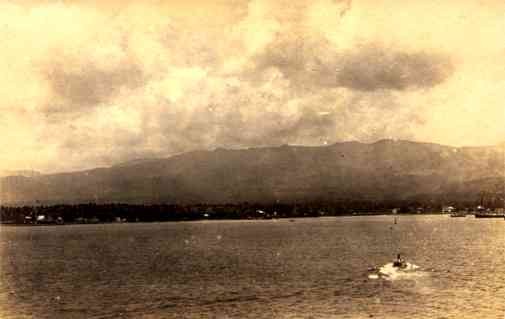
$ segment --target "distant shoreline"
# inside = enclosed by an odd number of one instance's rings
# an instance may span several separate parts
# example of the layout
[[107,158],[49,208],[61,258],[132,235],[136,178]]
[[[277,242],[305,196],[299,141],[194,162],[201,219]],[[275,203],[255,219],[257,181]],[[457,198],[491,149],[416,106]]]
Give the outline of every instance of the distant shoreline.
[[[28,225],[91,224],[154,222],[173,222],[207,220],[258,220],[281,219],[292,219],[310,217],[343,217],[388,215],[390,216],[425,215],[442,215],[451,213],[442,207],[425,207],[419,206],[414,203],[406,203],[402,206],[389,206],[385,203],[369,202],[343,202],[339,203],[315,203],[297,204],[283,203],[261,204],[250,203],[234,204],[194,204],[190,205],[176,204],[155,204],[151,205],[129,204],[97,204],[93,203],[69,205],[35,206],[0,206],[0,225]],[[474,215],[474,209],[461,208],[456,211],[461,211],[468,215]]]
[[374,216],[377,217],[381,216],[385,217],[389,216],[396,217],[405,216],[403,217],[412,216],[443,216],[445,215],[450,216],[446,213],[429,212],[431,213],[421,213],[423,214],[409,213],[400,214],[382,213],[356,214],[347,214],[328,216],[305,216],[291,217],[269,218],[223,218],[219,219],[215,218],[206,218],[186,220],[182,219],[181,220],[135,221],[124,221],[118,222],[114,221],[110,222],[71,222],[58,224],[54,223],[31,223],[33,224],[23,223],[0,222],[0,226],[23,227],[55,226],[86,225],[124,224],[135,224],[158,223],[173,223],[196,222],[200,222],[204,221],[208,222],[231,221],[275,221],[277,220],[290,221],[294,222],[295,220],[323,218],[338,218],[361,217],[370,217]]

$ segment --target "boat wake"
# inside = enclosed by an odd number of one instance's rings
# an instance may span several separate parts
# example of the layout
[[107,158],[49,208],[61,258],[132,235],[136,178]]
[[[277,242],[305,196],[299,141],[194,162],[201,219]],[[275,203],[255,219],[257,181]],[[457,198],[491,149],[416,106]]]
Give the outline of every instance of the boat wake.
[[384,265],[380,267],[373,268],[367,278],[374,279],[397,280],[406,280],[411,279],[425,275],[425,272],[421,271],[419,266],[407,262],[405,267],[394,267],[392,262]]

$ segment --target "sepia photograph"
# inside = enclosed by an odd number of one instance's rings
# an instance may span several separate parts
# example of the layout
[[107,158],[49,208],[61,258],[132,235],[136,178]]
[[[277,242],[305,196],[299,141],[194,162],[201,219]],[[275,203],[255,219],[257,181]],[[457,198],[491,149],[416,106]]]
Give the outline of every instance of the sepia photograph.
[[505,1],[495,0],[0,0],[0,319],[243,319],[462,319],[505,319]]

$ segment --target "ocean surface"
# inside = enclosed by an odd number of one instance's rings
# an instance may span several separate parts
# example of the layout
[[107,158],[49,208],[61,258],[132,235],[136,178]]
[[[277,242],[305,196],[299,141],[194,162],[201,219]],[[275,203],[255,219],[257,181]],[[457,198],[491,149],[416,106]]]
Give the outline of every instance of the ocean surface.
[[[400,216],[395,226],[392,216],[381,216],[239,221],[220,221],[20,227],[0,226],[0,318],[416,318],[505,318],[505,221],[501,219],[454,218],[434,216]],[[372,267],[385,268],[398,252],[414,267],[413,271],[391,276],[376,276],[368,269]]]

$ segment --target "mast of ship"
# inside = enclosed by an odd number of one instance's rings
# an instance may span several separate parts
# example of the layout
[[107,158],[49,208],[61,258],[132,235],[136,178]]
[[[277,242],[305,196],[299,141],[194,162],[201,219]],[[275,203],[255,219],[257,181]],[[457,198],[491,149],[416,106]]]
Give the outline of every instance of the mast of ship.
[[502,162],[502,174],[501,178],[502,182],[501,198],[502,202],[502,208],[504,216],[504,220],[505,218],[505,142],[504,142],[499,146],[501,146]]

